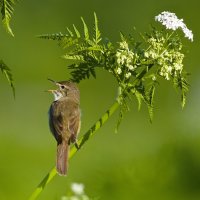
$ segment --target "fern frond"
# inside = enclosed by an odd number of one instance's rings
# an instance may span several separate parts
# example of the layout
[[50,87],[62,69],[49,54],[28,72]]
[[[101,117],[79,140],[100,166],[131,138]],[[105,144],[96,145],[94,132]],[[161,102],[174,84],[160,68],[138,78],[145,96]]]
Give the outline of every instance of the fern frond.
[[136,89],[134,93],[136,98],[138,102],[138,110],[140,110],[141,109],[142,101],[144,101],[143,95],[137,90]]
[[68,31],[70,37],[74,37],[74,35],[72,31],[67,27],[67,31]]
[[183,109],[186,103],[186,93],[188,92],[190,84],[189,86],[189,84],[184,76],[184,75],[188,75],[189,74],[184,74],[181,78],[181,75],[177,75],[176,78],[175,76],[173,81],[175,86],[175,87],[179,88],[181,91],[181,105]]
[[14,0],[1,0],[0,3],[2,17],[2,21],[5,28],[10,35],[14,37],[13,31],[12,30],[10,26],[10,22],[11,18],[12,15],[14,10],[13,7],[13,6],[15,2]]
[[43,39],[52,40],[59,41],[60,41],[64,38],[69,36],[66,34],[64,34],[60,32],[59,33],[47,34],[38,35],[37,37]]
[[82,16],[81,18],[84,28],[84,36],[86,41],[90,40],[89,39],[89,33],[88,28]]
[[182,78],[181,81],[181,94],[182,92],[181,97],[181,104],[183,109],[186,103],[186,93],[188,92],[189,88],[189,83],[185,80],[187,79]]
[[95,12],[94,13],[94,22],[95,20],[94,27],[94,36],[93,40],[95,43],[96,44],[97,44],[102,40],[100,31],[98,27],[98,19]]
[[0,69],[7,79],[12,89],[14,97],[15,97],[15,90],[13,82],[13,78],[10,68],[2,61],[4,60],[0,60]]
[[68,60],[80,61],[84,62],[84,57],[81,55],[76,55],[72,54],[74,55],[66,54],[61,57]]
[[81,36],[78,30],[74,24],[73,25],[74,31],[76,35],[77,38],[80,38]]
[[96,74],[95,71],[94,66],[89,66],[88,63],[80,62],[82,63],[77,64],[73,64],[69,66],[68,65],[68,69],[73,70],[70,73],[72,77],[71,79],[73,82],[77,82],[78,84],[81,80],[85,79],[89,79],[91,75],[92,76],[95,78],[96,78]]
[[147,93],[147,105],[149,113],[150,118],[150,122],[152,122],[153,118],[153,107],[154,109],[153,103],[155,91],[155,85],[152,85]]
[[70,37],[62,37],[64,38],[59,41],[59,45],[64,49],[68,48],[72,46],[73,46],[78,43],[78,38]]

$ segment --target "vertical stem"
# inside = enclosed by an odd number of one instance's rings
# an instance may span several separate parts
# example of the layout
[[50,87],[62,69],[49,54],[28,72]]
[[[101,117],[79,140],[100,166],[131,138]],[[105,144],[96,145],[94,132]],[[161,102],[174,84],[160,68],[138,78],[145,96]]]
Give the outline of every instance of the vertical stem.
[[[74,145],[71,149],[70,152],[69,159],[74,156],[75,153],[80,150],[80,149],[90,138],[90,137],[94,135],[96,131],[102,127],[103,125],[116,110],[118,109],[119,105],[118,101],[116,100],[113,104],[102,116],[85,134],[78,140],[79,149],[77,149]],[[35,200],[40,194],[44,189],[45,187],[57,174],[56,168],[54,167],[43,179],[32,194],[29,199],[30,200]]]

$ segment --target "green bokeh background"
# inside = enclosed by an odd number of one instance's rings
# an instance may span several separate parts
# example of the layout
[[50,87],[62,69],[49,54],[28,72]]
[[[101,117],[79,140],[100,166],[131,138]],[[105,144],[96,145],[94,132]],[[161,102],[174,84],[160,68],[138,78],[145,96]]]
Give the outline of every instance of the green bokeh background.
[[[133,102],[132,109],[125,117],[116,135],[114,131],[118,115],[116,114],[98,132],[70,161],[69,173],[67,177],[56,177],[45,189],[38,199],[45,200],[57,200],[69,192],[69,187],[72,182],[79,182],[84,183],[86,192],[90,197],[98,197],[104,200],[125,200],[140,199],[149,200],[154,199],[171,200],[200,199],[200,193],[200,98],[199,85],[200,87],[199,46],[200,33],[199,22],[200,16],[199,12],[200,2],[196,0],[185,1],[181,0],[155,0],[145,1],[125,0],[121,1],[105,0],[76,0],[72,1],[60,0],[25,0],[17,3],[11,25],[15,34],[15,38],[10,37],[0,25],[0,56],[12,69],[14,75],[16,90],[16,100],[13,99],[11,90],[2,74],[0,78],[0,95],[1,99],[0,118],[0,199],[5,200],[13,199],[18,200],[27,199],[44,176],[55,164],[56,144],[48,128],[48,109],[53,98],[43,90],[51,88],[52,84],[47,81],[47,77],[57,80],[64,80],[69,78],[69,72],[66,66],[66,61],[59,57],[64,53],[54,42],[42,40],[34,37],[39,34],[64,31],[65,27],[74,24],[81,28],[80,16],[84,17],[85,21],[92,26],[93,22],[93,11],[97,13],[101,30],[104,36],[115,42],[119,40],[119,30],[128,34],[135,26],[138,32],[148,31],[149,24],[154,22],[154,16],[163,11],[169,11],[174,12],[185,21],[189,28],[193,30],[195,42],[191,43],[185,38],[183,42],[186,47],[185,68],[191,73],[190,80],[191,86],[186,107],[182,110],[180,104],[180,97],[170,83],[163,81],[157,89],[155,101],[155,113],[153,123],[149,123],[147,110],[144,105],[138,113],[136,101]],[[117,84],[111,75],[105,72],[99,71],[96,79],[85,80],[80,83],[82,118],[81,135],[96,121],[113,102],[117,93]]]

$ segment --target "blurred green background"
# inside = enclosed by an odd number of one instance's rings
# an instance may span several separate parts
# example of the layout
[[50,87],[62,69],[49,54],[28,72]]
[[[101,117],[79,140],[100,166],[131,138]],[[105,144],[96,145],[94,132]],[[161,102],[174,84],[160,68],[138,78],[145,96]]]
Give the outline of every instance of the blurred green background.
[[[154,23],[154,16],[163,11],[175,12],[179,17],[183,18],[189,29],[193,30],[195,42],[191,43],[185,38],[183,42],[186,50],[185,67],[191,73],[190,80],[191,86],[186,107],[182,110],[180,104],[180,97],[170,83],[164,82],[158,87],[155,100],[155,110],[153,124],[149,123],[147,110],[144,105],[142,110],[138,113],[136,101],[132,104],[132,110],[125,117],[117,134],[114,133],[115,125],[118,117],[117,112],[97,133],[70,162],[69,175],[65,177],[56,177],[45,189],[38,199],[44,200],[57,200],[67,193],[72,182],[80,182],[85,185],[86,193],[91,197],[97,197],[104,200],[124,200],[140,199],[149,200],[154,199],[171,200],[200,199],[200,193],[200,95],[199,88],[200,84],[199,50],[200,29],[199,24],[200,15],[199,11],[200,2],[196,0],[185,1],[181,0],[155,0],[145,1],[125,0],[121,1],[105,0],[76,0],[72,1],[62,0],[24,0],[16,4],[13,18],[11,24],[16,38],[10,37],[0,25],[0,56],[8,66],[12,68],[16,89],[16,101],[12,96],[11,90],[4,76],[0,76],[0,96],[1,100],[0,117],[0,200],[6,200],[15,199],[20,200],[27,199],[44,176],[55,164],[56,143],[49,130],[48,123],[48,110],[53,97],[43,91],[52,88],[52,84],[47,81],[47,77],[57,80],[64,80],[69,78],[69,72],[66,66],[66,61],[60,58],[63,52],[54,41],[39,40],[35,35],[64,31],[66,26],[71,26],[73,23],[82,28],[80,19],[82,15],[88,24],[93,25],[93,11],[97,13],[101,30],[104,36],[115,42],[119,41],[119,31],[129,34],[134,26],[138,32],[148,31],[150,23]],[[103,72],[99,72],[97,78],[83,81],[79,85],[81,92],[82,126],[81,135],[97,120],[112,103],[117,93],[117,84],[110,74]]]

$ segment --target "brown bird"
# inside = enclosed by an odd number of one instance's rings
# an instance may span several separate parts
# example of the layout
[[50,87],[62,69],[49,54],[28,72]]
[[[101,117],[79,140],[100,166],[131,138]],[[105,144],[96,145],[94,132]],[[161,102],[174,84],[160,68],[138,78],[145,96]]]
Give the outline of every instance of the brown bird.
[[66,175],[68,168],[68,159],[70,143],[75,143],[80,129],[81,120],[80,119],[80,110],[79,106],[80,102],[80,93],[78,88],[76,84],[72,82],[68,81],[62,81],[58,82],[48,79],[57,85],[59,89],[53,90],[47,90],[54,95],[54,100],[50,107],[49,112],[49,123],[50,129],[54,136],[57,142],[57,157],[56,166],[57,172],[61,175]]

